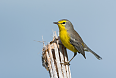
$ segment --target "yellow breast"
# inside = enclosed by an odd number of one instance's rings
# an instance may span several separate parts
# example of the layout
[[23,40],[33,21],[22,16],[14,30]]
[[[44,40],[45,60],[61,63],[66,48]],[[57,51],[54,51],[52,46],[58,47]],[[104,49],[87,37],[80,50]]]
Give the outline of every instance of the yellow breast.
[[67,30],[63,29],[61,30],[60,31],[60,37],[61,41],[66,48],[74,52],[78,52],[77,51],[74,46],[70,44],[70,37],[68,33],[67,34]]

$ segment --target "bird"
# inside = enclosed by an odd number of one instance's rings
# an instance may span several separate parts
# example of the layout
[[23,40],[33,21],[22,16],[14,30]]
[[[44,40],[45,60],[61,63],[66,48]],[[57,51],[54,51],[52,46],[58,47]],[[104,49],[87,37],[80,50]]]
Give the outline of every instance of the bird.
[[97,54],[93,51],[85,44],[80,36],[75,30],[72,23],[68,20],[66,19],[62,19],[57,22],[53,22],[53,23],[58,25],[59,31],[59,33],[60,39],[62,43],[65,47],[73,52],[74,52],[74,54],[72,58],[67,62],[65,62],[62,64],[69,65],[70,65],[71,60],[77,55],[77,51],[80,55],[81,53],[86,60],[85,51],[92,53],[98,60],[99,60],[103,59]]

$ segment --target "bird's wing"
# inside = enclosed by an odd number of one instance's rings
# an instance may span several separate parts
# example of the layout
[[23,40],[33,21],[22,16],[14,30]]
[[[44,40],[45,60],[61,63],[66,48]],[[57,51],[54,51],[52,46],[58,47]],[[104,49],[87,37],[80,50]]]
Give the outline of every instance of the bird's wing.
[[84,49],[83,45],[77,40],[72,37],[70,39],[70,43],[77,49],[79,53],[81,53],[84,57],[86,60]]

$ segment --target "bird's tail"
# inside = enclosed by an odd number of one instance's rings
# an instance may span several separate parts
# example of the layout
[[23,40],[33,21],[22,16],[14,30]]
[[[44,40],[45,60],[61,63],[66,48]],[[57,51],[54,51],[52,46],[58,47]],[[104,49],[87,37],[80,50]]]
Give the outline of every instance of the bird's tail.
[[101,60],[102,59],[99,55],[94,52],[85,44],[84,45],[84,50],[92,53],[97,59]]

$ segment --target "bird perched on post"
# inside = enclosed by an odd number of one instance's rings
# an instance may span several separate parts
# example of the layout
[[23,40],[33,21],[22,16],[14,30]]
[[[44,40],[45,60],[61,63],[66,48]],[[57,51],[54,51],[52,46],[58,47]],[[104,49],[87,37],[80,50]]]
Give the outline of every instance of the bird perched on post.
[[53,22],[53,23],[58,25],[59,29],[59,35],[62,43],[65,47],[73,52],[74,52],[74,56],[72,57],[70,61],[63,63],[66,65],[68,65],[73,58],[77,55],[77,52],[82,54],[86,60],[85,53],[85,51],[90,52],[98,59],[101,60],[102,59],[99,55],[94,52],[84,43],[82,39],[79,35],[74,29],[72,24],[69,20],[65,19],[61,19],[63,20],[59,20],[58,22]]

